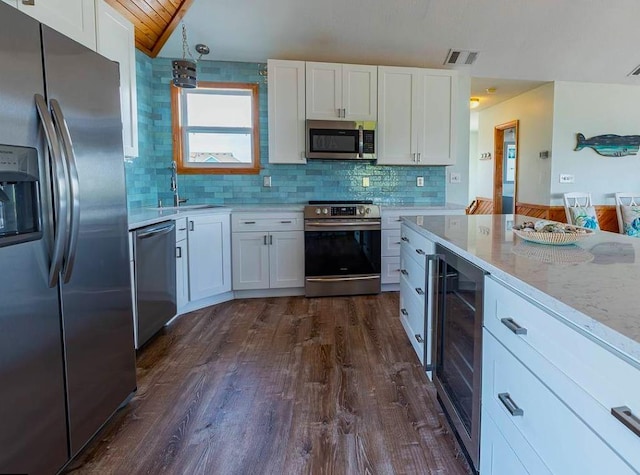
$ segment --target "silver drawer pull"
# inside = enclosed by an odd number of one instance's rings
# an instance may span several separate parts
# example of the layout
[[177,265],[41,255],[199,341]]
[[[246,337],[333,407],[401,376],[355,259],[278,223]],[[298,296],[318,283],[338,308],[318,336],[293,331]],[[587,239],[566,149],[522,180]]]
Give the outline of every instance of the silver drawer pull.
[[292,222],[291,220],[288,220],[284,221],[280,221],[281,224],[291,224]]
[[611,414],[615,417],[621,422],[630,430],[636,435],[640,437],[640,419],[634,415],[629,407],[625,406],[621,406],[619,407],[615,407],[611,409]]
[[408,312],[405,308],[401,308],[400,311],[404,316],[408,316]]
[[521,408],[518,407],[511,397],[509,393],[499,393],[498,396],[499,399],[512,416],[523,416],[524,412]]
[[393,243],[397,245],[401,244],[401,241],[398,241],[396,242]]
[[176,247],[176,258],[182,258],[182,250],[180,246]]
[[409,239],[408,238],[403,236],[402,238],[401,236],[401,241],[408,242],[409,242]]
[[400,269],[400,273],[403,275],[407,276],[409,275],[408,271],[404,269]]
[[423,343],[424,341],[421,335],[417,334],[414,334],[415,338],[418,342],[419,343]]
[[244,221],[243,224],[256,224],[256,222],[254,221]]
[[423,290],[420,288],[415,288],[416,293],[419,295],[423,295],[425,294]]
[[522,327],[515,322],[511,317],[507,317],[509,318],[502,318],[501,321],[505,326],[515,334],[520,335],[526,335],[528,330],[524,327]]
[[394,221],[399,222],[403,221],[401,220],[403,219],[397,219]]
[[416,253],[420,255],[425,255],[425,252],[421,249],[416,249]]

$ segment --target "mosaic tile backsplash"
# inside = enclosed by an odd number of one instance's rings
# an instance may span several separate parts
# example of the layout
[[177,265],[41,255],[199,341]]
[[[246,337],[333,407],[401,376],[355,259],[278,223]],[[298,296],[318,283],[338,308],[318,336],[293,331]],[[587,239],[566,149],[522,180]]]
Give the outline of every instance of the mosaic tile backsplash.
[[[259,175],[179,175],[180,196],[189,199],[189,204],[200,203],[226,204],[300,203],[315,199],[371,199],[380,204],[400,204],[441,205],[445,203],[445,167],[401,167],[377,166],[370,163],[334,161],[311,161],[305,165],[269,165],[268,160],[267,87],[264,77],[258,74],[267,65],[259,63],[200,61],[198,65],[198,78],[203,81],[254,82],[260,84],[260,145],[262,170]],[[155,206],[159,199],[166,205],[172,202],[169,167],[172,160],[171,114],[170,96],[171,60],[164,58],[151,59],[137,50],[138,113],[139,117],[139,157],[126,163],[129,208]],[[262,187],[264,175],[272,176],[272,187]],[[417,176],[424,176],[424,187],[416,187]],[[370,186],[366,188],[362,186],[362,177],[370,177]]]

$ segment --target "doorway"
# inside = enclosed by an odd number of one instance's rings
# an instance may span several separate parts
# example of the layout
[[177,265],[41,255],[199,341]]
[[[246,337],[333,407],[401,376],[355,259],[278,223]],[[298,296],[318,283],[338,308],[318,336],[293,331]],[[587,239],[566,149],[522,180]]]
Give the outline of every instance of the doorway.
[[515,213],[517,200],[517,180],[518,158],[518,120],[514,120],[494,127],[494,155],[495,159],[493,183],[494,183],[493,206],[493,214],[499,214],[503,213],[510,214]]

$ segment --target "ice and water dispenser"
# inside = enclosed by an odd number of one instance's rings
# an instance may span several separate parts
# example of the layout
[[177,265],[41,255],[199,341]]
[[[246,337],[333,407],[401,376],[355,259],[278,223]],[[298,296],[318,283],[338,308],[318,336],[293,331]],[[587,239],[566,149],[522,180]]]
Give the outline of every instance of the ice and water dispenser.
[[39,193],[40,182],[37,150],[32,148],[0,145],[0,247],[38,239],[42,236],[41,229]]

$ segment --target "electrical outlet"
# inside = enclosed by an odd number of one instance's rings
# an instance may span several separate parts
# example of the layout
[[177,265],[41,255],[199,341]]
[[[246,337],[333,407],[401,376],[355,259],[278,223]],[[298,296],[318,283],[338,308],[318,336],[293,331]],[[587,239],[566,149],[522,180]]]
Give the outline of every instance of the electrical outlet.
[[369,187],[370,183],[369,177],[363,177],[362,182],[362,186],[365,187]]
[[416,178],[416,186],[419,187],[423,187],[424,185],[424,177],[420,176]]
[[559,178],[559,182],[562,184],[568,184],[575,183],[575,177],[574,175],[564,174],[560,174]]
[[263,187],[271,187],[272,185],[271,176],[263,176]]
[[452,172],[449,176],[449,182],[453,184],[460,184],[461,182],[461,174]]

